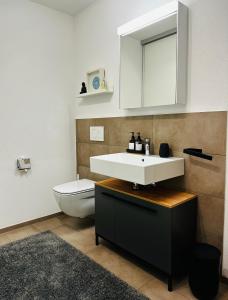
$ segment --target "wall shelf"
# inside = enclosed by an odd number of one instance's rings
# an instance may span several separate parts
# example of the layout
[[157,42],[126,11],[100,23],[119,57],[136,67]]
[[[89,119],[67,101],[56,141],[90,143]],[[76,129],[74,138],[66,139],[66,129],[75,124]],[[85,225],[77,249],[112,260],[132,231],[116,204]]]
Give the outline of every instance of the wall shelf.
[[102,90],[95,92],[91,92],[77,95],[77,98],[89,98],[89,97],[102,95],[113,94],[113,90]]

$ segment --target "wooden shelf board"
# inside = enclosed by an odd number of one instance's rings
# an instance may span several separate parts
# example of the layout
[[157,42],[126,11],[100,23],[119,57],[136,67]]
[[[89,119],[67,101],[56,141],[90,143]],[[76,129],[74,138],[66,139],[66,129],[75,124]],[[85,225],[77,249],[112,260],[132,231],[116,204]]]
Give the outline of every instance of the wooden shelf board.
[[118,192],[137,198],[140,200],[142,200],[164,206],[168,208],[172,208],[197,197],[196,195],[182,191],[172,190],[170,189],[160,188],[148,186],[141,190],[132,190],[132,184],[129,182],[113,178],[111,178],[96,183],[96,185]]

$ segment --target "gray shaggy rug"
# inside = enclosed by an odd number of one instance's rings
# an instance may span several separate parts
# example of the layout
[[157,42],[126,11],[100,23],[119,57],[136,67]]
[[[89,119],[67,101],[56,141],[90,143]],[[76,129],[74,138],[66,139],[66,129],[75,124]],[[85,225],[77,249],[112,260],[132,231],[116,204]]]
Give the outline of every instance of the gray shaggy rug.
[[5,300],[10,299],[67,299],[94,300],[96,299],[103,300],[113,299],[118,300],[126,299],[133,300],[143,300],[148,299],[135,290],[73,247],[52,233],[48,231],[43,233],[32,236],[28,238],[11,243],[0,248],[0,298]]

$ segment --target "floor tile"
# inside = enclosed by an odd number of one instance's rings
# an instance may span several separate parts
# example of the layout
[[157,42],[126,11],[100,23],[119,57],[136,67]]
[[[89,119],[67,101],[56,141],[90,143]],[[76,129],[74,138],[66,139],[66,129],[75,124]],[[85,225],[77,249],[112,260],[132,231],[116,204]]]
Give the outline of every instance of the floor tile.
[[54,233],[59,236],[63,239],[67,241],[73,241],[75,240],[75,236],[77,233],[78,232],[74,229],[70,227],[65,225],[61,225],[61,226],[55,228],[51,230]]
[[62,225],[62,223],[60,219],[56,217],[42,221],[34,223],[33,226],[34,227],[38,230],[41,231],[51,230],[58,227]]
[[69,226],[76,229],[77,230],[81,230],[86,229],[92,227],[94,227],[94,218],[90,217],[85,218],[83,219],[71,217],[64,215],[62,216],[58,216],[58,218],[61,222],[64,225]]
[[7,236],[6,234],[0,234],[0,246],[2,246],[10,242],[10,240]]
[[148,281],[153,277],[152,275],[125,258],[121,256],[117,253],[106,247],[100,244],[98,247],[91,251],[87,253],[88,256],[108,270],[113,273],[120,278],[128,283],[133,287],[138,288],[144,284]]
[[39,230],[38,230],[31,225],[28,225],[26,226],[12,230],[6,233],[7,236],[11,242],[14,241],[25,238],[32,235],[39,233]]
[[218,296],[216,299],[219,300],[228,300],[228,284],[222,283],[220,285]]
[[76,248],[76,249],[81,251],[83,253],[87,255],[88,253],[89,252],[95,249],[96,247],[95,243],[87,244],[83,244],[79,242],[76,240],[72,241],[71,239],[70,241],[67,242]]
[[79,229],[72,234],[69,234],[67,237],[68,242],[78,249],[84,253],[86,253],[95,249],[96,248],[95,241],[95,232],[94,227],[88,227],[90,228],[83,229]]
[[120,278],[124,281],[125,281],[130,285],[137,289],[141,287],[153,278],[153,276],[149,273],[145,271],[141,268],[136,265],[125,259],[121,258],[119,261],[119,265],[118,263],[115,267],[114,266],[112,271]]
[[189,300],[193,299],[190,293],[185,295],[182,294],[178,292],[178,289],[174,288],[173,292],[169,292],[167,289],[167,283],[164,282],[156,278],[154,278],[148,282],[138,290],[151,299],[156,300]]
[[183,281],[181,281],[178,285],[177,283],[174,287],[175,291],[176,291],[183,296],[186,297],[187,300],[194,300],[196,299],[191,292],[187,279]]
[[[157,274],[151,272],[132,257],[125,252],[101,239],[99,247],[95,245],[95,238],[94,219],[92,218],[80,219],[69,217],[65,215],[60,215],[55,217],[16,229],[0,234],[0,246],[15,240],[21,239],[40,232],[50,230],[98,263],[121,279],[140,291],[151,299],[156,300],[195,300],[189,288],[187,280],[184,280],[178,283],[175,283],[173,292],[168,292],[167,287],[166,279]],[[221,283],[218,296],[217,296],[216,300],[228,300],[228,285]]]

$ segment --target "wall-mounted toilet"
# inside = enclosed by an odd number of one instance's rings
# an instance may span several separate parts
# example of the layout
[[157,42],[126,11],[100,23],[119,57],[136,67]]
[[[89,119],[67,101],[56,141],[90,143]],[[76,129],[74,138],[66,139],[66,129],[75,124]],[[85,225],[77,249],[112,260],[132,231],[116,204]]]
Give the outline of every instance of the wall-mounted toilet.
[[87,179],[83,179],[75,181],[66,183],[57,186],[53,188],[54,194],[57,202],[61,210],[67,215],[75,217],[84,218],[95,213],[95,200],[94,196],[95,192],[95,182],[91,180]]

